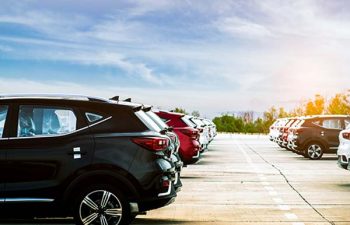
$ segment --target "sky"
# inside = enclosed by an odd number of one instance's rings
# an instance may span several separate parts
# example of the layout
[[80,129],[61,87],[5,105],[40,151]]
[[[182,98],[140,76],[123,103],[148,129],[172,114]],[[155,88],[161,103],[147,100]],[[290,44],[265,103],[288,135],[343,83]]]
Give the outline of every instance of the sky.
[[182,107],[188,111],[199,110],[203,116],[212,117],[225,112],[250,110],[261,112],[272,106],[282,106],[290,109],[318,93],[327,97],[349,89],[350,79],[349,69],[350,61],[350,1],[344,0],[216,0],[137,0],[133,1],[119,0],[55,0],[24,0],[18,1],[2,0],[0,8],[0,93],[54,93],[77,94],[105,97],[118,95],[122,98],[130,97],[135,101],[153,105],[158,108],[167,109]]

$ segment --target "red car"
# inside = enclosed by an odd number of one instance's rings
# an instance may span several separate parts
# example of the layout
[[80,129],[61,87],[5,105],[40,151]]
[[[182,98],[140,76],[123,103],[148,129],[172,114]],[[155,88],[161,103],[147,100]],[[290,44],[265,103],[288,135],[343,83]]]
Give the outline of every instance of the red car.
[[169,126],[173,127],[174,132],[178,135],[180,142],[179,154],[182,160],[186,164],[191,164],[196,162],[199,160],[200,156],[201,147],[199,141],[199,137],[200,135],[198,130],[192,127],[183,120],[184,114],[170,112],[160,111],[159,112],[155,112],[158,116],[164,120]]

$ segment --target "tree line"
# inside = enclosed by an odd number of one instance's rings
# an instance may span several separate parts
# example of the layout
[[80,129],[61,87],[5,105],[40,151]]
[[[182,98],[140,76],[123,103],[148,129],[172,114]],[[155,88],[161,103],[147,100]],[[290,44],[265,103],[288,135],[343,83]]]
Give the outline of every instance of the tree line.
[[310,99],[305,102],[300,104],[293,109],[289,111],[286,110],[282,107],[277,108],[273,106],[264,112],[262,116],[254,117],[254,112],[246,112],[231,114],[227,113],[213,119],[213,121],[216,125],[219,132],[227,132],[250,133],[269,133],[269,128],[276,119],[280,118],[301,116],[334,114],[349,115],[350,113],[350,90],[344,93],[338,93],[329,99],[321,95],[316,94],[313,99]]

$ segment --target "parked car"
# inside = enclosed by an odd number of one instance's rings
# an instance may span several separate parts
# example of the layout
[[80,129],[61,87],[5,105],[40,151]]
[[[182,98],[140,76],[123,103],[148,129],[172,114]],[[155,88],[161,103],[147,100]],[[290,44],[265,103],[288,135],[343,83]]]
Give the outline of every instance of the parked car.
[[201,145],[201,147],[203,151],[208,149],[208,146],[210,142],[209,131],[209,127],[204,123],[203,123],[201,119],[196,117],[190,117],[191,122],[193,122],[200,131],[200,136],[199,141]]
[[163,120],[152,111],[152,107],[143,107],[143,110],[148,117],[159,127],[161,133],[165,134],[166,135],[170,138],[171,147],[172,151],[171,159],[175,166],[176,171],[176,175],[175,179],[174,184],[175,189],[178,191],[181,189],[182,185],[180,178],[181,171],[183,166],[183,163],[179,154],[180,143],[179,139],[177,135],[173,130],[173,129],[168,126]]
[[60,95],[0,96],[0,147],[2,175],[0,176],[2,187],[0,194],[4,206],[1,212],[2,216],[19,218],[23,216],[38,217],[52,217],[73,216],[78,224],[129,224],[138,213],[161,207],[172,203],[177,195],[174,185],[176,175],[175,166],[171,160],[170,141],[169,137],[161,133],[151,124],[141,107],[125,104],[115,101],[91,97]]
[[[119,96],[115,96],[110,99],[112,101],[117,101],[117,103],[134,107],[135,108],[139,108],[145,113],[144,122],[146,123],[158,132],[165,135],[169,137],[170,140],[167,154],[168,154],[172,162],[175,166],[176,173],[175,176],[174,187],[177,192],[181,190],[182,184],[180,177],[181,171],[182,171],[183,163],[178,153],[180,145],[179,139],[169,126],[167,126],[152,110],[152,106],[148,106],[143,104],[132,102],[131,98],[124,100],[119,100]],[[146,118],[149,117],[149,119]]]
[[346,120],[347,126],[347,127],[345,130],[341,131],[339,137],[340,143],[338,149],[337,156],[338,154],[338,164],[341,168],[345,169],[350,170],[350,128],[349,121]]
[[282,127],[280,131],[281,135],[280,140],[281,138],[281,147],[284,148],[288,149],[288,138],[290,131],[293,126],[294,125],[300,121],[296,118],[290,118],[286,124]]
[[302,125],[298,128],[293,131],[294,133],[291,145],[296,152],[303,155],[308,158],[315,160],[320,159],[324,153],[336,153],[339,145],[339,133],[344,129],[346,124],[350,122],[350,116],[340,115],[324,115],[320,116],[315,116],[304,119]]
[[270,127],[270,131],[269,136],[271,141],[275,142],[277,144],[281,147],[283,147],[282,144],[282,130],[285,125],[286,125],[289,120],[289,118],[279,118],[281,119],[277,119]]
[[208,135],[209,145],[212,142],[215,136],[214,131],[214,129],[212,125],[208,119],[200,118],[200,119],[205,126],[208,127]]
[[184,114],[162,111],[156,112],[156,114],[166,122],[168,126],[172,127],[174,132],[176,133],[180,141],[179,154],[184,164],[191,164],[196,163],[200,159],[200,155],[201,147],[199,141],[199,130],[189,125],[185,122],[186,118]]
[[301,126],[304,122],[304,119],[307,117],[298,117],[298,118],[291,126],[288,131],[287,142],[287,149],[294,152],[295,150],[294,151],[295,145],[294,147],[293,142],[295,134],[295,133]]

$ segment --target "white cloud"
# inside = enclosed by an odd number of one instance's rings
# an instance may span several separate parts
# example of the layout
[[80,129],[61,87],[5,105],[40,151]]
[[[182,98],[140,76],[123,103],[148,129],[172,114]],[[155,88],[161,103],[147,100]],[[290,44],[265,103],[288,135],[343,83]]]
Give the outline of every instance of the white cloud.
[[215,24],[217,26],[219,30],[230,35],[234,37],[245,38],[269,38],[273,37],[273,35],[269,30],[269,29],[262,25],[238,17],[232,16],[234,17],[228,17],[219,19]]
[[0,52],[8,53],[9,52],[13,51],[13,49],[11,47],[3,45],[0,45]]

